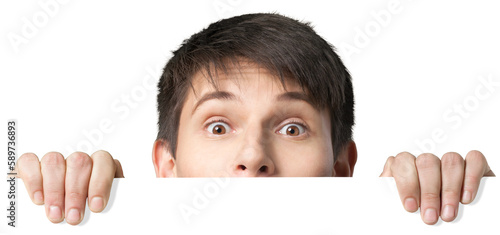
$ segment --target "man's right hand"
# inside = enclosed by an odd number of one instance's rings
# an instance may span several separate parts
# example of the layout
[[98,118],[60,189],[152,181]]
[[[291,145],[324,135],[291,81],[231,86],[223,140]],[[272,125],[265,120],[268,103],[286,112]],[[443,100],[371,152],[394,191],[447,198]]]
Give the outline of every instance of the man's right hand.
[[26,153],[21,156],[17,163],[17,168],[18,174],[23,181],[30,197],[33,202],[38,205],[45,205],[46,216],[51,222],[56,223],[62,222],[65,218],[68,224],[75,225],[79,224],[82,220],[84,216],[86,198],[88,198],[89,209],[93,212],[102,212],[108,203],[111,188],[114,178],[123,178],[123,171],[119,161],[115,159],[107,152],[102,150],[96,152],[90,156],[85,153],[79,152],[75,152],[64,159],[63,155],[57,152],[50,152],[44,155],[40,162],[36,155],[32,153]]

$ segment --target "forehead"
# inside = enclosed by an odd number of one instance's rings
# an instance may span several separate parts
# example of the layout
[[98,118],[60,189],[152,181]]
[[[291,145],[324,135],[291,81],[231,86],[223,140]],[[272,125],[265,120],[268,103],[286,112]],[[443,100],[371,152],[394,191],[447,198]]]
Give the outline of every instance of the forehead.
[[197,99],[204,93],[211,91],[230,90],[237,91],[240,93],[249,93],[248,87],[257,88],[253,90],[261,91],[259,95],[266,95],[261,93],[267,90],[267,93],[300,92],[309,96],[307,90],[299,85],[298,82],[288,77],[283,77],[282,79],[275,73],[273,73],[264,68],[253,63],[243,62],[236,66],[227,67],[224,71],[218,70],[210,73],[205,70],[201,70],[194,75],[191,81],[191,92]]

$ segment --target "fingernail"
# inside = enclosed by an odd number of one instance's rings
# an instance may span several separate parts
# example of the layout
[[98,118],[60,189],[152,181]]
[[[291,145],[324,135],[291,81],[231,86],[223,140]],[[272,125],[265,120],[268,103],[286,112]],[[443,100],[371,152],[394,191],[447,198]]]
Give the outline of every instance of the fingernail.
[[104,202],[102,197],[95,196],[97,197],[93,197],[89,206],[92,211],[96,211],[97,212],[102,210],[104,206]]
[[430,208],[426,210],[424,216],[424,222],[428,224],[433,224],[437,222],[437,218],[438,219],[436,210],[432,208]]
[[67,215],[66,217],[66,221],[71,224],[74,224],[79,222],[80,220],[80,212],[76,209],[74,208],[69,210]]
[[455,215],[455,211],[454,207],[450,205],[446,205],[443,210],[442,216],[447,220],[451,220],[454,219]]
[[33,198],[34,196],[34,200],[35,204],[42,205],[44,202],[43,193],[41,191],[37,191],[36,193],[35,191]]
[[62,218],[62,214],[61,209],[57,206],[50,206],[49,209],[49,216],[48,216],[50,220],[55,222],[61,220]]
[[466,204],[471,202],[472,200],[472,195],[470,191],[464,191],[462,199],[462,203],[465,203]]
[[417,211],[418,207],[417,203],[415,199],[411,197],[410,197],[406,199],[405,200],[404,205],[405,209],[409,212],[413,212]]

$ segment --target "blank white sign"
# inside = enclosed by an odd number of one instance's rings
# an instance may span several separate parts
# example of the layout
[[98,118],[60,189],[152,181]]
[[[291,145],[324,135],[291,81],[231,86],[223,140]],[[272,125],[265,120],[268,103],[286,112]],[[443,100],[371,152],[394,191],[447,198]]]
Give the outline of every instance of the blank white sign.
[[0,231],[10,234],[35,234],[41,231],[48,231],[52,234],[243,234],[360,234],[379,232],[387,234],[471,234],[487,231],[494,235],[500,232],[498,223],[499,219],[500,180],[493,178],[482,179],[480,193],[472,205],[460,206],[458,218],[453,222],[447,223],[440,220],[436,225],[429,226],[423,223],[419,213],[409,213],[404,210],[392,178],[359,179],[353,178],[207,178],[157,179],[124,179],[114,180],[112,200],[109,207],[103,213],[94,214],[87,209],[83,223],[74,227],[66,223],[52,224],[45,216],[44,206],[33,205],[20,180],[17,224],[16,228],[7,228],[5,218]]

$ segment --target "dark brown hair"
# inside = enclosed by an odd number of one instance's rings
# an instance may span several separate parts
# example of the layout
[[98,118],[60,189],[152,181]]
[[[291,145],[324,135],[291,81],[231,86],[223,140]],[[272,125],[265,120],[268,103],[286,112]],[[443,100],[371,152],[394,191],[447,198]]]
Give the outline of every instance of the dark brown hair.
[[189,87],[193,88],[190,81],[196,72],[206,71],[212,84],[216,84],[216,76],[219,71],[227,71],[230,65],[237,65],[241,58],[248,60],[266,69],[276,75],[284,85],[285,78],[294,80],[305,90],[314,104],[319,108],[328,108],[331,120],[331,133],[334,156],[338,155],[343,148],[352,138],[352,128],[354,124],[354,102],[353,89],[350,74],[334,50],[333,46],[317,35],[310,25],[278,14],[248,14],[226,19],[213,23],[207,28],[193,35],[182,43],[179,49],[173,52],[173,56],[166,65],[158,85],[157,107],[159,115],[158,124],[159,129],[157,139],[162,140],[167,144],[171,153],[175,159],[180,116]]

